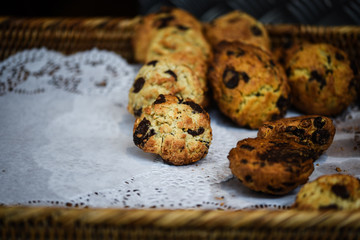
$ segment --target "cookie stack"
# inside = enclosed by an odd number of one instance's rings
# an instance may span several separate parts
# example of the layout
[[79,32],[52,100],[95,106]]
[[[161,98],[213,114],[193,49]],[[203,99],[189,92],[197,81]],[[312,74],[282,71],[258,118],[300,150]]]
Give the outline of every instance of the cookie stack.
[[187,12],[177,8],[164,8],[158,12],[145,16],[135,30],[133,44],[135,52],[135,59],[139,62],[144,64],[139,71],[129,92],[128,111],[137,118],[134,127],[134,143],[142,150],[160,155],[164,161],[176,165],[181,165],[193,163],[206,156],[212,137],[209,114],[203,109],[209,104],[206,77],[208,62],[212,54],[211,48],[202,33],[202,24]]

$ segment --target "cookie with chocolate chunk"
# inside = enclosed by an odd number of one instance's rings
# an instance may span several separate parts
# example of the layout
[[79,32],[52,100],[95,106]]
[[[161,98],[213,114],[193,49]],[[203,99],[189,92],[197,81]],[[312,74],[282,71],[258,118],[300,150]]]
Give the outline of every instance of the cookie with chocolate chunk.
[[325,175],[320,177],[313,181],[306,184],[302,187],[297,195],[293,207],[298,209],[305,210],[353,210],[360,209],[360,180],[350,175],[332,174],[334,175]]
[[216,47],[215,46],[222,41],[238,41],[253,45],[258,47],[265,51],[270,52],[270,39],[266,30],[262,23],[258,21],[254,18],[244,12],[239,11],[235,10],[219,17],[213,20],[209,23],[205,25],[205,32],[208,39],[212,46]]
[[349,59],[345,52],[329,44],[322,43],[316,44],[307,44],[301,47],[290,56],[288,57],[288,61],[286,67],[286,71],[291,89],[293,103],[296,108],[306,114],[315,114],[333,116],[340,114],[344,110],[353,102],[356,97],[356,83]]
[[199,105],[189,99],[181,99],[175,96],[169,95],[160,95],[153,104],[145,108],[139,118],[135,121],[133,133],[133,140],[136,145],[144,151],[160,155],[164,161],[174,165],[181,165],[190,164],[200,160],[206,156],[212,139],[212,130],[210,124],[210,118],[208,113]]
[[132,86],[129,91],[128,111],[137,117],[141,115],[143,108],[153,103],[160,94],[168,94],[175,95],[181,98],[189,98],[198,104],[202,105],[206,105],[208,100],[205,94],[205,89],[197,76],[188,65],[175,59],[163,58],[159,60],[153,60],[142,66],[138,73]]
[[236,147],[229,152],[228,158],[230,162],[230,168],[232,172],[244,185],[253,190],[276,195],[284,195],[307,181],[314,168],[313,163],[314,153],[311,148],[285,139],[248,138],[238,142]]
[[202,26],[200,22],[188,12],[179,8],[163,7],[160,11],[146,15],[141,19],[139,24],[135,26],[134,33],[132,40],[134,51],[134,56],[136,61],[143,63],[147,61],[147,56],[146,56],[149,45],[151,41],[158,31],[169,26],[177,26],[180,28],[191,28],[197,31],[202,31]]
[[177,26],[169,26],[158,31],[151,41],[147,50],[146,56],[146,60],[149,61],[170,54],[182,52],[192,56],[194,56],[200,60],[208,62],[212,55],[211,47],[206,40],[201,31],[198,31],[192,28]]
[[318,115],[308,115],[306,116],[302,116],[287,118],[265,123],[259,128],[257,136],[264,138],[285,138],[310,147],[316,152],[318,156],[328,149],[332,142],[336,131],[335,126],[330,118]]
[[268,53],[254,46],[238,42],[222,42],[215,48],[214,59],[209,68],[208,80],[213,90],[213,96],[219,107],[222,112],[240,126],[247,127],[255,129],[261,126],[264,122],[278,119],[284,116],[290,103],[289,96],[289,88],[284,71],[271,57]]

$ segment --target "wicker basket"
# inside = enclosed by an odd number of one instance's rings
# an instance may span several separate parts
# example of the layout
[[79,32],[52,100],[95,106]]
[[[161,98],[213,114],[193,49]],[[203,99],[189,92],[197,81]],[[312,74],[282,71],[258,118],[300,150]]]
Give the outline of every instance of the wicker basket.
[[[351,212],[343,211],[328,211],[266,210],[229,211],[211,210],[176,210],[112,209],[86,209],[14,206],[16,207],[1,206],[0,211],[0,239],[360,239],[360,211]],[[134,60],[130,42],[134,26],[140,18],[129,19],[117,18],[57,18],[25,19],[2,17],[0,21],[0,60],[4,59],[20,50],[31,48],[45,47],[68,54],[93,48],[106,49],[120,54],[130,61]],[[359,70],[360,48],[360,27],[355,26],[337,27],[322,27],[294,25],[267,25],[274,46],[278,46],[289,40],[304,39],[314,42],[326,42],[331,43],[348,52],[355,68]]]

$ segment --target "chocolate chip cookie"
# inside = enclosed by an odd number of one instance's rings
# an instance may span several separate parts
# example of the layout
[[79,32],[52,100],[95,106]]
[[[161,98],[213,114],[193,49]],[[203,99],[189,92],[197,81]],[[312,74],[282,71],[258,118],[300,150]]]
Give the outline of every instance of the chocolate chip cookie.
[[228,158],[230,162],[230,168],[232,172],[244,185],[253,190],[276,195],[284,195],[307,181],[314,168],[313,163],[314,153],[312,149],[308,147],[286,139],[249,138],[238,142],[236,147],[229,152]]
[[345,52],[329,44],[322,43],[316,44],[306,44],[301,47],[290,56],[286,66],[286,71],[291,89],[293,104],[296,108],[306,114],[315,114],[331,116],[338,115],[352,103],[356,97],[356,85],[357,85],[351,65],[347,55]]
[[202,105],[206,105],[208,101],[203,86],[203,84],[187,64],[172,59],[163,58],[159,60],[153,60],[142,66],[138,73],[132,86],[129,91],[128,111],[132,114],[137,117],[141,115],[143,108],[153,103],[160,94],[168,94],[175,95],[181,98],[189,98],[198,104]]
[[144,151],[160,155],[164,161],[174,165],[181,165],[190,164],[200,160],[206,156],[212,140],[212,130],[210,124],[210,118],[207,112],[199,105],[189,99],[181,99],[175,96],[169,95],[160,95],[153,104],[145,108],[140,117],[136,119],[133,132],[133,140],[136,145]]
[[316,152],[318,156],[328,149],[332,142],[336,131],[335,127],[331,119],[327,117],[316,115],[309,115],[307,116],[302,116],[282,119],[275,121],[265,123],[259,128],[257,136],[264,138],[285,138],[310,147]]
[[201,31],[202,27],[201,23],[194,17],[186,11],[178,8],[164,7],[159,11],[145,16],[141,19],[139,24],[135,27],[134,34],[132,41],[134,50],[135,60],[144,64],[147,60],[147,56],[146,56],[149,45],[151,41],[158,31],[169,26],[177,26],[180,28],[191,28],[197,31]]
[[213,91],[213,96],[219,107],[222,112],[240,126],[247,127],[255,129],[261,126],[264,122],[278,119],[284,116],[290,103],[289,96],[289,88],[283,68],[277,65],[268,53],[254,46],[238,42],[221,42],[215,50],[214,59],[209,68],[208,79]]
[[348,175],[335,174],[333,175],[325,175],[318,178],[312,182],[307,183],[302,187],[297,195],[293,207],[298,209],[305,210],[351,210],[360,209],[360,180],[352,176]]
[[262,23],[258,21],[254,18],[244,12],[236,10],[231,12],[217,18],[205,25],[205,32],[208,39],[212,46],[216,47],[215,46],[222,41],[238,41],[253,45],[259,47],[263,50],[270,51],[270,39],[267,32]]

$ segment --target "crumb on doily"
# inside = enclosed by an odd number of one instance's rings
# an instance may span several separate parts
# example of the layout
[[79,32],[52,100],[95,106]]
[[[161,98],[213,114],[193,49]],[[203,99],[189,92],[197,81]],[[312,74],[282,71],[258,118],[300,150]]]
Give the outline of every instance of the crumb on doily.
[[334,169],[338,172],[342,172],[342,169],[338,167],[337,167]]

